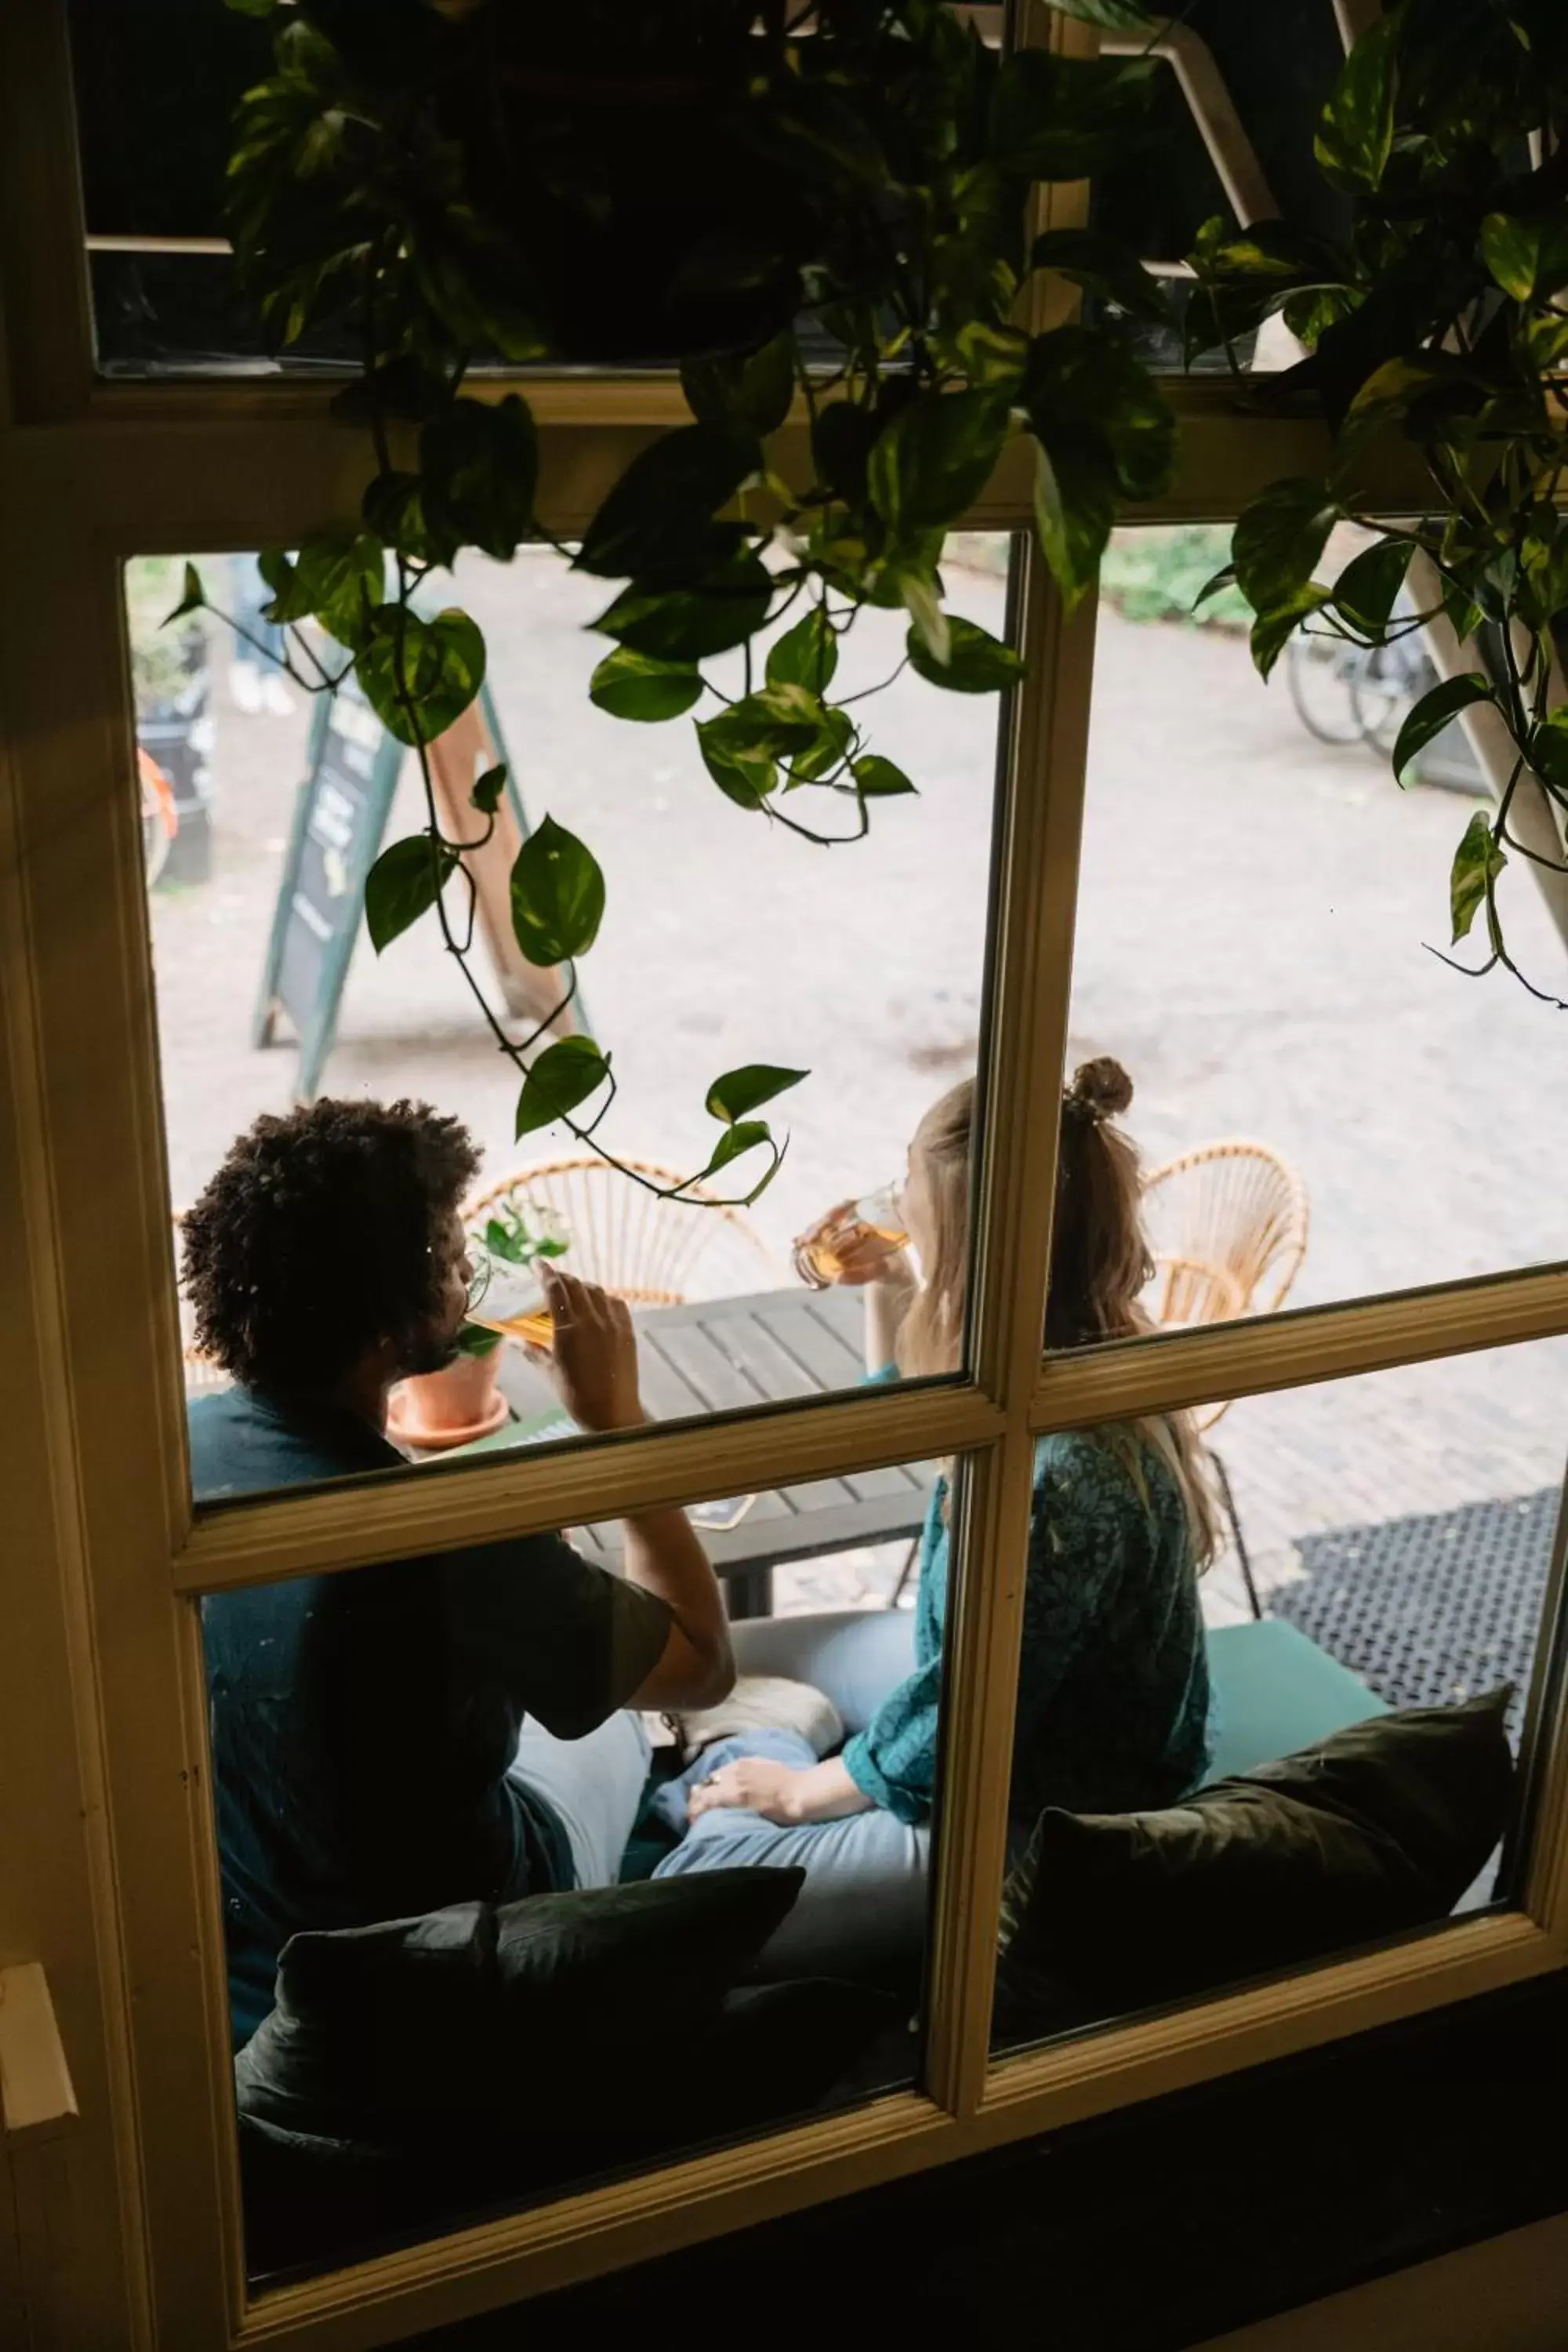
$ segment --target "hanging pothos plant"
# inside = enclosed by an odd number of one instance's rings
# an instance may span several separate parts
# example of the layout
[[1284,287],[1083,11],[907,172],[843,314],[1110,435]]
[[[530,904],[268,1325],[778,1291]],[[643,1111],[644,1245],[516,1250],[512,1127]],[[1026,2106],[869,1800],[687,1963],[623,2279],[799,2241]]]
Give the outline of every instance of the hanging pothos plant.
[[[1568,522],[1559,509],[1568,457],[1563,401],[1568,389],[1568,12],[1558,0],[1401,0],[1353,47],[1325,110],[1315,144],[1319,167],[1349,201],[1350,233],[1338,244],[1300,235],[1281,222],[1257,223],[1239,237],[1209,222],[1192,260],[1201,283],[1186,319],[1189,352],[1234,342],[1278,309],[1310,354],[1256,395],[1273,403],[1313,393],[1331,426],[1332,457],[1326,477],[1275,482],[1243,512],[1233,535],[1233,562],[1210,586],[1236,581],[1254,606],[1253,659],[1266,677],[1295,630],[1330,631],[1361,646],[1382,646],[1442,613],[1474,659],[1426,693],[1406,716],[1392,751],[1397,778],[1457,715],[1484,705],[1496,713],[1510,746],[1510,767],[1494,808],[1472,814],[1455,850],[1449,887],[1453,946],[1484,916],[1485,959],[1455,968],[1479,975],[1502,965],[1551,1004],[1563,1000],[1520,973],[1507,943],[1497,888],[1512,853],[1568,876],[1562,847],[1568,801],[1568,709],[1554,653],[1568,618]],[[1357,487],[1384,479],[1399,443],[1416,458],[1412,517],[1398,522],[1363,509]],[[1329,586],[1316,578],[1333,526],[1349,519],[1375,536]],[[1518,829],[1521,794],[1543,794],[1552,827],[1528,845]]]
[[[284,343],[326,311],[353,317],[363,369],[335,405],[375,452],[360,525],[260,559],[298,682],[328,692],[351,670],[384,727],[417,752],[426,779],[426,829],[384,851],[367,881],[367,923],[378,951],[432,908],[498,1045],[519,1066],[518,1135],[558,1120],[613,1160],[599,1131],[616,1091],[609,1050],[586,1037],[514,1033],[491,1009],[470,966],[460,852],[489,837],[505,779],[498,769],[476,786],[470,838],[441,828],[426,751],[479,692],[486,648],[474,620],[433,594],[433,580],[469,547],[502,562],[549,533],[536,511],[537,434],[522,391],[471,385],[476,364],[614,362],[678,368],[690,416],[636,456],[570,552],[574,568],[607,583],[592,699],[621,719],[657,723],[692,713],[702,761],[721,795],[754,819],[831,845],[864,836],[878,801],[917,788],[871,741],[862,698],[834,698],[840,643],[868,604],[907,614],[907,663],[937,691],[994,694],[1022,672],[1015,652],[944,605],[943,534],[980,494],[1010,436],[1035,443],[1040,545],[1069,602],[1091,583],[1118,502],[1158,494],[1173,464],[1173,415],[1111,323],[1028,333],[1013,322],[1032,271],[1058,270],[1120,312],[1163,318],[1161,289],[1131,256],[1083,229],[1026,236],[1031,183],[1081,180],[1148,137],[1154,61],[994,53],[940,0],[827,0],[802,12],[779,0],[578,0],[556,9],[498,0],[235,0],[277,24],[275,72],[242,101],[231,168],[231,231],[243,276]],[[547,820],[513,873],[513,924],[523,953],[542,966],[577,961],[594,943],[605,884],[589,846]],[[780,1162],[764,1107],[804,1073],[752,1064],[711,1083],[714,1149],[679,1191],[748,1156],[742,1197],[754,1200]],[[766,446],[798,401],[809,422],[810,480],[781,479]],[[726,694],[705,665],[741,650],[743,689]],[[1128,16],[1121,0],[1075,0],[1074,14]],[[181,611],[207,601],[194,570]]]

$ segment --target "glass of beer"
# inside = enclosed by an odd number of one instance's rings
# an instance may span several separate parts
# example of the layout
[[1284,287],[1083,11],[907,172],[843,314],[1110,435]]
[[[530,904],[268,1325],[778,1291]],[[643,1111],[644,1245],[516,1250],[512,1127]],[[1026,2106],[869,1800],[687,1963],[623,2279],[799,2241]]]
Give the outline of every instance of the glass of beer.
[[830,1212],[794,1244],[794,1265],[801,1279],[812,1287],[827,1287],[841,1279],[851,1258],[865,1259],[868,1254],[889,1258],[906,1244],[909,1237],[903,1216],[900,1187],[889,1183],[848,1204]]
[[469,1292],[468,1320],[531,1347],[548,1350],[552,1344],[553,1326],[538,1278],[529,1268],[513,1268],[490,1261]]

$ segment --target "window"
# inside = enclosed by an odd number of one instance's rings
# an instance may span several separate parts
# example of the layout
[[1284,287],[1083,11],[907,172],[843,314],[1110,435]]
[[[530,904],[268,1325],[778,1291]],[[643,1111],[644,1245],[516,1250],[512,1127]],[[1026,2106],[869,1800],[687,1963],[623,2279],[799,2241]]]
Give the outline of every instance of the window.
[[[654,1400],[654,1424],[448,1458],[405,1476],[341,1475],[192,1505],[172,1225],[250,1113],[289,1100],[295,1048],[252,1049],[246,1032],[286,851],[288,798],[311,763],[300,709],[244,712],[221,664],[206,712],[164,695],[174,834],[139,809],[126,567],[279,545],[358,509],[363,457],[317,387],[94,380],[60,9],[0,21],[3,193],[10,383],[0,717],[18,856],[2,878],[21,1215],[15,1281],[41,1379],[44,1438],[20,1468],[19,1510],[58,1546],[39,1569],[70,1595],[82,1702],[58,1736],[89,1757],[96,1895],[72,1895],[59,1948],[95,1980],[85,2137],[100,2252],[122,2210],[142,2294],[172,2343],[403,2333],[565,2279],[1563,1963],[1562,1710],[1541,1665],[1527,1803],[1500,1897],[1429,1933],[1339,1952],[1258,1984],[1226,1981],[993,2058],[992,2027],[1037,1440],[1228,1404],[1216,1438],[1256,1577],[1290,1608],[1352,1578],[1346,1530],[1513,1505],[1539,1567],[1559,1468],[1549,1374],[1568,1298],[1545,1183],[1499,1197],[1551,1129],[1519,999],[1424,970],[1415,916],[1379,901],[1354,943],[1377,1003],[1341,1000],[1311,1047],[1314,1094],[1290,1096],[1257,1002],[1264,956],[1295,1018],[1283,925],[1310,966],[1330,924],[1326,863],[1263,872],[1238,761],[1299,777],[1281,822],[1355,835],[1357,887],[1398,831],[1399,888],[1418,870],[1436,796],[1399,803],[1374,766],[1321,757],[1278,686],[1236,680],[1229,639],[1140,621],[1110,575],[1098,651],[1092,597],[1068,618],[1026,553],[1006,593],[1028,672],[1005,710],[994,782],[994,708],[900,714],[934,787],[862,862],[763,892],[748,869],[702,868],[667,948],[653,879],[683,785],[626,732],[579,762],[556,723],[586,726],[575,631],[538,675],[521,631],[496,698],[532,819],[539,788],[587,825],[630,782],[648,849],[610,877],[631,928],[601,970],[619,1035],[679,1060],[742,1018],[821,1069],[820,1109],[763,1210],[774,1255],[830,1200],[898,1176],[912,1116],[973,1067],[969,1329],[962,1373],[858,1389],[850,1333],[821,1319],[795,1386],[758,1381],[693,1323],[660,1350],[700,1410]],[[732,1576],[737,1612],[886,1601],[918,1539],[963,1562],[925,1637],[942,1660],[931,1903],[917,2052],[865,2076],[803,2117],[787,2099],[708,2137],[689,2119],[629,2161],[464,2210],[471,2227],[344,2271],[340,2238],[310,2275],[247,2283],[201,1606],[330,1585],[574,1528],[604,1552],[621,1519],[703,1503],[720,1567],[777,1568],[772,1594]],[[1254,1129],[1304,1179],[1321,1225],[1279,1316],[1266,1297],[1045,1352],[1063,1081],[1091,1052],[1125,1061],[1150,1161]],[[540,388],[544,514],[567,545],[648,433],[685,414],[670,381],[554,379]],[[1183,467],[1152,527],[1220,528],[1258,485],[1321,461],[1310,420],[1250,415],[1203,383],[1176,386]],[[421,1087],[437,980],[413,937],[350,961],[336,1048],[366,1094]],[[731,961],[807,958],[822,922],[839,987],[803,1010],[784,972],[715,1001],[701,961],[719,934]],[[990,550],[1030,527],[1030,487],[1003,465],[965,520]],[[639,1108],[657,1156],[689,1150],[700,1087],[669,1117],[658,1061]],[[1351,1446],[1387,1445],[1390,1478],[1331,1508],[1321,1486]],[[510,586],[563,617],[576,591],[546,557],[521,559]],[[1207,834],[1171,821],[1153,773],[1231,811]],[[464,1114],[491,1118],[480,1054],[453,1021]],[[1532,1584],[1519,1641],[1534,1674],[1551,1607]],[[963,591],[995,613],[1005,592],[993,555]],[[717,806],[683,839],[704,859],[730,814]],[[1435,1466],[1408,1441],[1415,1416],[1446,1434]],[[928,1519],[938,1464],[964,1474]],[[1387,1117],[1375,1172],[1358,1128]],[[180,871],[206,830],[212,877]],[[1207,997],[1185,1015],[1195,942]],[[771,454],[801,463],[798,419]],[[1275,1574],[1292,1543],[1306,1574]]]

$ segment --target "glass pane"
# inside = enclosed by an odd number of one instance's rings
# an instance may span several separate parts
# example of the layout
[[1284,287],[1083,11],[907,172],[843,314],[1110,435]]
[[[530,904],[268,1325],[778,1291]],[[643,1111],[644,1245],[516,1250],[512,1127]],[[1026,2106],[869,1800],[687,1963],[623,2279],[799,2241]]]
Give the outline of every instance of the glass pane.
[[[1282,0],[1264,13],[1239,0],[1198,0],[1177,17],[1171,38],[1184,54],[1163,71],[1156,89],[1153,141],[1098,178],[1090,199],[1093,222],[1167,276],[1192,253],[1202,224],[1218,215],[1231,230],[1240,226],[1237,197],[1248,222],[1277,216],[1323,237],[1341,238],[1349,226],[1349,206],[1314,163],[1312,133],[1343,55],[1331,0]],[[1251,372],[1291,366],[1302,350],[1277,318],[1237,342],[1237,362]],[[1179,331],[1122,319],[1118,326],[1151,366],[1179,374],[1184,367]],[[1213,350],[1192,362],[1195,373],[1224,372],[1229,366],[1224,350]],[[1180,320],[1188,292],[1180,275],[1173,275],[1167,286]],[[1122,47],[1143,46],[1138,35],[1115,36]]]
[[[1568,1229],[1553,1175],[1568,1140],[1540,1069],[1559,1015],[1502,972],[1468,982],[1431,950],[1448,949],[1449,865],[1486,782],[1459,726],[1434,745],[1406,790],[1394,784],[1386,751],[1403,712],[1430,680],[1417,636],[1403,641],[1407,675],[1323,663],[1317,640],[1282,658],[1267,688],[1253,671],[1240,607],[1219,596],[1201,626],[1183,617],[1228,548],[1226,530],[1183,528],[1119,532],[1108,555],[1097,649],[1069,1037],[1069,1067],[1112,1055],[1134,1088],[1121,1130],[1139,1147],[1157,1277],[1138,1300],[1131,1263],[1086,1311],[1067,1258],[1093,1242],[1058,1213],[1059,1282],[1050,1344],[1068,1345],[1135,1328],[1143,1313],[1163,1328],[1335,1300],[1557,1259],[1568,1251]],[[1502,905],[1517,961],[1538,985],[1564,993],[1564,940],[1531,865],[1518,859],[1503,880]],[[1092,1121],[1064,1129],[1064,1162],[1103,1159]]]
[[[172,1209],[189,1282],[184,1306],[198,1500],[399,1463],[377,1437],[352,1447],[258,1441],[244,1391],[346,1401],[373,1421],[386,1392],[392,1445],[425,1464],[597,1426],[523,1342],[557,1273],[605,1286],[631,1307],[647,1412],[673,1419],[857,1388],[868,1373],[942,1374],[957,1369],[963,1312],[971,1094],[984,992],[998,699],[936,690],[906,669],[855,715],[921,789],[872,803],[870,837],[825,851],[716,790],[689,722],[630,725],[592,705],[587,683],[607,644],[587,629],[607,591],[545,551],[461,565],[456,593],[486,631],[487,688],[432,759],[453,837],[474,838],[471,781],[500,758],[513,781],[489,847],[476,859],[475,1001],[430,912],[375,954],[364,931],[364,877],[378,851],[424,824],[422,777],[349,684],[332,699],[301,690],[312,651],[295,643],[284,675],[250,558],[203,560],[208,593],[257,643],[207,616],[163,629],[181,586],[177,558],[128,567]],[[605,877],[605,917],[564,1012],[572,974],[528,963],[513,932],[508,873],[548,818],[593,849]],[[521,1072],[496,1046],[551,1021],[539,1043],[585,1031],[613,1055],[617,1091],[604,1121],[515,1132]],[[770,1188],[742,1206],[767,1163],[755,1150],[679,1199],[724,1130],[704,1100],[719,1075],[762,1064],[807,1075],[766,1108],[788,1150]],[[1006,634],[1006,541],[959,541],[946,575],[957,608]],[[871,609],[845,641],[834,693],[875,687],[900,669],[905,623]],[[915,1533],[871,1481],[848,1542],[878,1543]],[[784,813],[847,832],[838,795],[794,792]],[[934,1104],[930,1180],[909,1186],[910,1142]],[[462,1320],[464,1284],[474,1318],[460,1361],[442,1362]],[[720,686],[739,692],[738,656],[711,666]],[[784,1543],[782,1559],[824,1549],[815,1536]],[[412,1098],[466,1131],[394,1108]],[[293,1124],[252,1133],[259,1114]]]
[[[885,1567],[873,1596],[863,1554],[818,1563],[816,1607],[735,1627],[731,1691],[717,1595],[682,1513],[205,1597],[203,1613],[249,2268],[255,2281],[330,2264],[910,2084],[918,2063],[947,1566],[947,1526],[934,1464],[889,1470],[930,1506],[919,1612]],[[742,1498],[759,1518],[779,1499]]]
[[1563,1388],[1568,1343],[1556,1339],[1336,1381],[1135,1425],[1054,1435],[1040,1441],[1012,1788],[1011,1857],[995,2034],[1003,2045],[1087,2025],[1416,1930],[1513,1893],[1522,1861],[1507,1844],[1534,1759],[1525,1737],[1529,1695],[1548,1664],[1564,1462]]

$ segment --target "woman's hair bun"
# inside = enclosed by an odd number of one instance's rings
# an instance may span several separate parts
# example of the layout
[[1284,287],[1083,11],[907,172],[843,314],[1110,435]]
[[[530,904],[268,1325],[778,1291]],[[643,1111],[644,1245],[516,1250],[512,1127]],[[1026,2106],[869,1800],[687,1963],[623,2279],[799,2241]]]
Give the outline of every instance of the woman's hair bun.
[[1097,1118],[1117,1116],[1127,1109],[1133,1097],[1133,1082],[1120,1063],[1110,1056],[1100,1056],[1083,1063],[1076,1069],[1067,1100],[1081,1112]]

